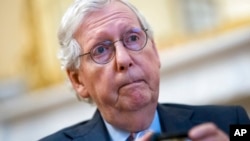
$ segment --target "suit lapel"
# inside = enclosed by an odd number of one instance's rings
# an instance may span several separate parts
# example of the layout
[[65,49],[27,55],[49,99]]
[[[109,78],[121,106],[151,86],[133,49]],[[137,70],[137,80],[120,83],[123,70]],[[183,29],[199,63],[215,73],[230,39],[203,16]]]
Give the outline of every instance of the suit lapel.
[[[194,111],[181,108],[178,108],[174,106],[168,105],[162,105],[158,104],[157,108],[160,120],[161,128],[162,128],[162,132],[166,133],[167,135],[181,133],[187,133],[189,129],[193,126],[193,124],[190,119]],[[97,110],[94,115],[92,119],[86,123],[82,125],[80,125],[75,128],[71,130],[65,131],[64,134],[72,139],[72,140],[77,141],[87,140],[90,141],[96,141],[101,139],[103,141],[109,141],[110,139],[109,135],[106,128],[102,118],[98,110]]]
[[168,135],[173,134],[180,134],[187,133],[188,131],[193,125],[190,119],[193,113],[193,111],[191,110],[183,109],[168,105],[162,106],[164,105],[158,105],[157,109],[158,109],[160,120],[162,131]]
[[81,141],[85,140],[90,141],[96,141],[100,140],[105,141],[109,141],[110,139],[110,138],[104,123],[99,111],[97,110],[94,115],[92,119],[87,123],[72,130],[71,130],[64,132],[67,136],[71,137],[74,141]]

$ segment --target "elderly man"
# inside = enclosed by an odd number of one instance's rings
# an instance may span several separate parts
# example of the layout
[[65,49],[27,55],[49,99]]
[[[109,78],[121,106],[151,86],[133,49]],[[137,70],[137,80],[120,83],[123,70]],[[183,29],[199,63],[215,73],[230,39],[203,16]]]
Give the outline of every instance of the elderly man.
[[41,140],[62,141],[74,140],[91,141],[126,141],[132,138],[136,140],[147,141],[151,140],[152,133],[165,133],[166,135],[182,133],[186,133],[191,140],[200,141],[204,140],[225,141],[229,140],[228,136],[229,130],[229,124],[239,124],[250,123],[245,111],[239,107],[198,106],[191,106],[172,104],[158,104],[159,86],[159,70],[161,65],[150,27],[142,15],[128,2],[124,0],[76,0],[74,4],[69,8],[62,21],[59,31],[59,38],[61,46],[61,57],[62,65],[66,71],[74,89],[81,98],[90,98],[97,106],[97,110],[92,119],[62,130]]

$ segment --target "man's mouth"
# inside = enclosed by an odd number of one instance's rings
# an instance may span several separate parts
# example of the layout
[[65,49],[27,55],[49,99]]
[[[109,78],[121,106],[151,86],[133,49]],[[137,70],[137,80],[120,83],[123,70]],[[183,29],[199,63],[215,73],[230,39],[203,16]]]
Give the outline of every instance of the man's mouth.
[[122,85],[122,87],[128,85],[135,83],[139,83],[143,81],[144,80],[134,80],[136,81],[129,82]]
[[136,85],[140,85],[138,84],[143,83],[146,81],[139,79],[141,80],[131,81],[133,82],[124,83],[124,84],[120,86],[118,91],[120,91],[120,89],[125,88],[127,88],[135,86],[136,88]]

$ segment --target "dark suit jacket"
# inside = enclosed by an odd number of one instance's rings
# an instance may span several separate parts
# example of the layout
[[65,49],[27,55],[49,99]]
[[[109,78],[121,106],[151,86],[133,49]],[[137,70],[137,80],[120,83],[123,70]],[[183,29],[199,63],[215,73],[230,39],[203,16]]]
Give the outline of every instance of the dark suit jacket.
[[[158,104],[157,108],[159,115],[162,131],[168,133],[166,134],[171,134],[187,132],[189,129],[196,125],[207,122],[212,122],[216,124],[220,129],[229,134],[229,124],[250,124],[250,121],[244,109],[238,106],[191,106],[175,104]],[[98,110],[97,110],[91,120],[80,123],[71,127],[66,128],[40,140],[43,141],[72,141],[70,140],[79,141],[110,141],[109,135],[102,118]]]

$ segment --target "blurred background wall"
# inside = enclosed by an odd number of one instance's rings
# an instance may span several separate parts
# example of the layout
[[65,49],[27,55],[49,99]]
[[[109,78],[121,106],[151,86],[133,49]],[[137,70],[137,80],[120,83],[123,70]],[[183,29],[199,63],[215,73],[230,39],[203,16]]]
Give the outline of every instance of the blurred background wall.
[[[189,104],[203,104],[242,105],[250,114],[250,0],[244,0],[159,0],[155,1],[151,0],[146,1],[140,0],[129,0],[138,7],[147,18],[155,32],[154,35],[161,59],[162,63],[161,73],[160,102],[175,102]],[[90,118],[95,109],[95,105],[90,105],[83,102],[78,102],[74,94],[66,80],[65,74],[60,68],[60,64],[56,57],[59,46],[56,37],[58,25],[65,9],[73,0],[2,0],[0,3],[0,45],[1,49],[0,56],[0,140],[8,141],[31,140],[36,140],[61,128],[81,121]]]

